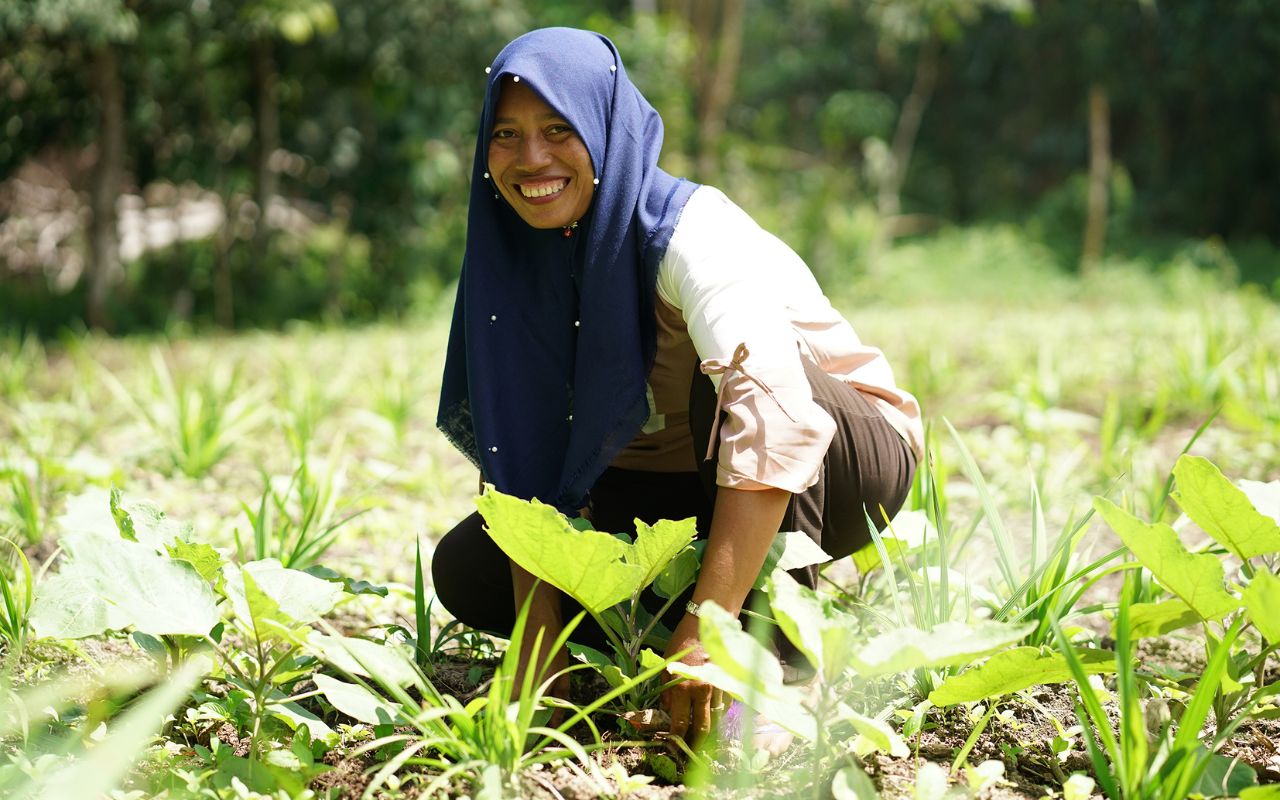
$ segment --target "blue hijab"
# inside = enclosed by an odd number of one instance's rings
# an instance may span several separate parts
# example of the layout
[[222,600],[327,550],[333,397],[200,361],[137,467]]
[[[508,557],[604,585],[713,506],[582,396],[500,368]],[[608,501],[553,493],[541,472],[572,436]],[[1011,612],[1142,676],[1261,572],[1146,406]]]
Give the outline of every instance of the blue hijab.
[[[655,289],[657,271],[681,211],[697,185],[671,176],[656,166],[663,139],[662,120],[628,78],[614,44],[600,34],[567,28],[548,28],[527,33],[505,47],[490,67],[472,174],[467,241],[447,352],[437,424],[449,440],[478,466],[483,477],[502,491],[524,498],[535,497],[572,515],[583,505],[594,482],[647,419],[646,383],[656,350]],[[516,75],[573,127],[587,148],[597,181],[591,206],[573,236],[529,227],[510,207],[487,174],[488,146],[502,80]]]

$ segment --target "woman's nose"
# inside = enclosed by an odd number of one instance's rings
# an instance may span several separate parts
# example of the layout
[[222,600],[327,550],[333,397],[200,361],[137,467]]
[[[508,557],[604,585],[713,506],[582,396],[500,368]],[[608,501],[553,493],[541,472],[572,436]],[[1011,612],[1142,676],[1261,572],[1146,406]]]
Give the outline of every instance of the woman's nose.
[[551,160],[548,144],[541,136],[530,136],[522,138],[519,154],[519,165],[522,169],[531,170],[539,169],[549,164]]

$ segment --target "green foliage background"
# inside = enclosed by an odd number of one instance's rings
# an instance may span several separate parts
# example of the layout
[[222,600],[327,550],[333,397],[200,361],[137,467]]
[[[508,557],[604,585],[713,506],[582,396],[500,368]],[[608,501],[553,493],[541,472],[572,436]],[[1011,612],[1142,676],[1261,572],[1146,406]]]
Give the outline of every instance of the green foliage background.
[[[291,319],[363,320],[433,308],[459,269],[482,70],[506,41],[530,28],[553,23],[596,28],[616,40],[634,78],[665,118],[667,169],[718,185],[805,256],[828,287],[875,298],[901,276],[874,269],[878,154],[891,139],[927,48],[937,48],[937,74],[901,190],[901,212],[917,223],[902,244],[951,253],[958,225],[987,231],[979,258],[996,262],[1010,248],[1047,280],[1077,269],[1086,210],[1090,88],[1104,89],[1110,101],[1112,172],[1106,256],[1151,270],[1186,263],[1278,292],[1280,214],[1280,5],[1264,0],[1025,0],[746,0],[733,95],[708,159],[699,157],[703,75],[708,67],[690,18],[696,4],[517,0],[115,0],[0,0],[0,181],[11,183],[30,163],[56,165],[73,197],[88,196],[100,131],[94,64],[103,47],[115,52],[124,89],[124,190],[162,206],[166,191],[211,191],[229,211],[220,233],[144,253],[114,278],[108,303],[114,330],[158,328],[178,323],[275,326]],[[84,318],[87,280],[62,266],[25,267],[0,235],[0,324],[49,334]],[[311,223],[292,233],[262,224],[256,204],[261,78],[254,70],[255,52],[270,52],[279,142],[268,164],[278,195]],[[218,276],[228,276],[232,316],[216,309]],[[0,191],[0,224],[24,212]],[[68,238],[68,252],[88,250],[81,229]]]

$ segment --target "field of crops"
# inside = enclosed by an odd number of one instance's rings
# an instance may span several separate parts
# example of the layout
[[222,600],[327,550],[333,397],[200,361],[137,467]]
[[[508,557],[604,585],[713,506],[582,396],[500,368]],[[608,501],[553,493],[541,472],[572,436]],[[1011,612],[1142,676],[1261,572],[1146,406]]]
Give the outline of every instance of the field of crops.
[[[715,667],[702,675],[798,734],[795,745],[774,759],[731,737],[695,751],[646,725],[662,672],[631,603],[648,582],[674,596],[697,568],[688,528],[673,525],[633,532],[634,542],[565,528],[538,510],[491,494],[485,513],[532,572],[566,586],[614,632],[612,652],[579,652],[570,702],[552,715],[536,685],[514,686],[506,642],[459,629],[432,600],[429,564],[435,540],[475,507],[476,473],[433,428],[447,316],[443,308],[403,327],[119,339],[69,337],[53,343],[0,337],[0,531],[7,540],[0,577],[0,796],[9,797],[515,797],[945,797],[1280,798],[1280,319],[1273,301],[1190,277],[1156,283],[1115,277],[1042,300],[895,303],[842,300],[861,337],[883,347],[930,419],[932,458],[908,504],[876,546],[830,568],[820,593],[804,593],[782,571],[761,573],[768,601],[759,607],[819,668],[807,688],[783,685],[776,660],[726,615],[704,610],[703,636]],[[522,531],[573,547],[577,557],[543,564],[520,551]],[[799,564],[808,554],[780,535],[773,564]]]

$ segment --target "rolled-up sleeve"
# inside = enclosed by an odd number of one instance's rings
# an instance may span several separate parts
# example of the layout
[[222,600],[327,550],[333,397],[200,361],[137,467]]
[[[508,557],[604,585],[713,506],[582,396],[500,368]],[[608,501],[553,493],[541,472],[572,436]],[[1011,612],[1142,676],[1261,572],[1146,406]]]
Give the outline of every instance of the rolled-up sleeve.
[[[780,488],[797,494],[814,484],[835,431],[835,421],[814,402],[804,368],[797,334],[791,323],[786,301],[771,290],[777,279],[770,275],[774,259],[797,258],[786,246],[776,247],[740,209],[728,203],[698,210],[700,222],[696,230],[680,225],[659,275],[658,296],[680,310],[705,372],[716,372],[731,361],[740,344],[749,351],[740,366],[712,375],[726,416],[720,427],[717,485],[742,489]],[[718,193],[704,199],[695,194],[693,201],[722,198]]]

